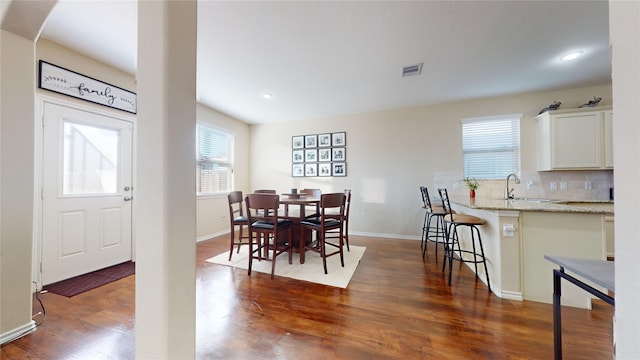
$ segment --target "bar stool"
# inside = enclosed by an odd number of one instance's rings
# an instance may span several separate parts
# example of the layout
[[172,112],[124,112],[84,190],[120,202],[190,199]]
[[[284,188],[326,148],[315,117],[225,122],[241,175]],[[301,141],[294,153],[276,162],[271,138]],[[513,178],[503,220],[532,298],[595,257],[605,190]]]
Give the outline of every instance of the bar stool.
[[[423,223],[421,247],[422,245],[423,258],[427,255],[427,243],[430,241],[436,243],[436,259],[438,252],[438,244],[446,244],[444,221],[444,217],[446,213],[441,205],[432,205],[431,199],[429,195],[428,188],[425,186],[421,186],[420,189],[423,202],[423,207],[425,210],[425,215]],[[435,225],[433,225],[433,221],[435,221]]]
[[[478,263],[483,263],[486,276],[486,280],[489,292],[491,292],[488,270],[481,237],[478,227],[485,224],[485,220],[475,216],[464,214],[456,214],[452,212],[447,190],[445,189],[438,189],[442,201],[442,205],[446,214],[444,217],[446,237],[445,251],[442,271],[445,272],[445,265],[448,258],[449,270],[448,284],[451,285],[453,260],[470,263],[474,263],[476,278],[478,278]],[[457,230],[461,225],[469,228],[471,235],[472,250],[461,249],[458,239],[458,235]],[[473,255],[473,259],[464,257],[463,254],[469,254]],[[479,254],[476,249],[476,238],[479,245]],[[455,252],[458,252],[458,257],[455,256]]]

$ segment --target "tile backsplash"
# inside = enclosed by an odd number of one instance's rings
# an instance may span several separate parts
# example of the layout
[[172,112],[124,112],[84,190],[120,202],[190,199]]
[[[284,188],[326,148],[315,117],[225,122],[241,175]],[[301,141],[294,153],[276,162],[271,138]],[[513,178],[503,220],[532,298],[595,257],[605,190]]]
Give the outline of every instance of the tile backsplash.
[[[609,200],[610,189],[613,185],[613,170],[594,170],[592,171],[577,171],[523,172],[520,177],[520,183],[516,184],[510,178],[510,187],[515,189],[513,193],[514,197],[543,198],[562,200]],[[462,173],[448,172],[438,172],[433,175],[435,189],[429,191],[437,195],[436,188],[447,188],[452,196],[467,195],[469,190],[464,185]],[[477,197],[500,199],[504,197],[506,178],[501,180],[479,180],[480,185],[476,193]]]

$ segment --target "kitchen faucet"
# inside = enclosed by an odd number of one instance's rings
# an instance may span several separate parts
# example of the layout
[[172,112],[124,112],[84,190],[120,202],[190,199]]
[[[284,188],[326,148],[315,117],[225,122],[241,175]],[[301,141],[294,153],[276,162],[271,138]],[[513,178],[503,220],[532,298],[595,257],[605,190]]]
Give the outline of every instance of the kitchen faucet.
[[509,180],[513,175],[514,179],[514,183],[516,184],[520,184],[520,180],[516,174],[512,173],[507,176],[506,181],[505,195],[505,199],[514,199],[513,193],[514,189],[510,189],[509,186]]

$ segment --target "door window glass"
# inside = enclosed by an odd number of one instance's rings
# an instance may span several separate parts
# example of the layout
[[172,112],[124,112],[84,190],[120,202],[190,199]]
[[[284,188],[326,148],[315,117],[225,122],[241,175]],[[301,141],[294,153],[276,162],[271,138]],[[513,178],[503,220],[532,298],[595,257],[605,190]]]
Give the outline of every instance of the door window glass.
[[63,195],[92,194],[112,194],[117,192],[118,150],[119,135],[117,130],[101,128],[69,122],[64,122],[63,180]]

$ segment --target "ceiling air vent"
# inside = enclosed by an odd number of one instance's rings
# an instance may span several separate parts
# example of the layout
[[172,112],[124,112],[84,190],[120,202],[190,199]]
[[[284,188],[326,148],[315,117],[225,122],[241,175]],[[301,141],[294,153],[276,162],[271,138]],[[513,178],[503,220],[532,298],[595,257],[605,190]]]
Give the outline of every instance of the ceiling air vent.
[[419,64],[412,65],[403,67],[402,76],[403,77],[418,75],[420,75],[422,69],[423,63],[419,63]]

